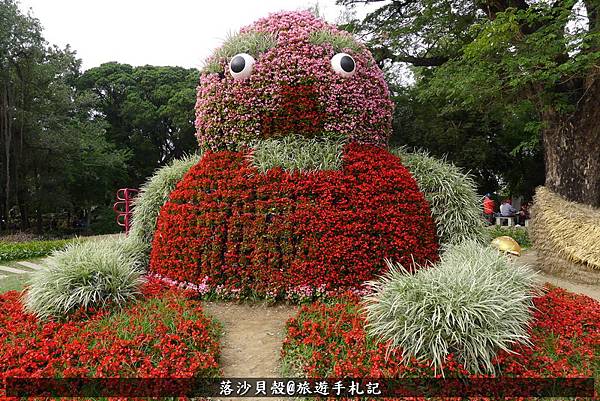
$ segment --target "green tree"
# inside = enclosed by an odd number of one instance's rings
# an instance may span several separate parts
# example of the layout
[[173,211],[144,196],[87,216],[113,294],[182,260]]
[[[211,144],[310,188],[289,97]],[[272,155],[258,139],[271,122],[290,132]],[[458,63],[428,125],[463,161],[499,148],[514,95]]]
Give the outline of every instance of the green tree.
[[[535,153],[536,148],[543,147],[546,185],[568,199],[596,206],[600,205],[600,125],[600,29],[599,4],[597,0],[548,0],[536,1],[516,0],[401,0],[386,2],[362,21],[352,21],[348,27],[365,36],[382,66],[397,63],[410,63],[421,85],[418,98],[424,101],[437,100],[439,107],[438,115],[449,115],[466,111],[486,117],[486,122],[496,121],[520,125],[521,140],[512,150],[513,154]],[[339,0],[341,4],[350,5],[382,2],[375,0]]]
[[77,90],[74,85],[80,75],[80,62],[69,48],[63,49],[48,45],[41,35],[40,23],[29,15],[23,15],[13,0],[1,0],[0,5],[0,38],[3,49],[0,59],[2,64],[1,79],[2,99],[0,103],[0,124],[3,151],[0,160],[2,167],[2,221],[10,221],[10,212],[18,211],[21,221],[21,228],[28,228],[31,217],[35,217],[37,229],[42,230],[42,217],[44,213],[66,211],[72,213],[82,210],[87,216],[93,207],[106,203],[116,188],[115,182],[126,166],[127,152],[118,150],[106,138],[104,122],[93,118],[97,100],[86,93]]
[[[29,100],[28,92],[26,88],[28,81],[36,64],[42,58],[44,45],[39,22],[29,14],[24,16],[19,10],[17,3],[11,0],[0,0],[0,138],[2,145],[2,157],[0,161],[2,168],[2,191],[0,197],[2,201],[0,224],[7,222],[12,200],[15,196],[14,192],[22,192],[15,177],[20,173],[18,158],[23,155],[24,134],[27,104]],[[15,121],[19,118],[20,122]]]
[[99,98],[99,103],[97,119],[106,120],[108,138],[121,149],[131,152],[127,180],[121,185],[138,186],[158,167],[163,165],[174,159],[196,150],[197,144],[194,134],[194,114],[195,94],[199,73],[197,69],[186,69],[179,67],[161,67],[151,66],[133,67],[129,65],[112,62],[88,70],[79,78],[78,87],[82,90],[89,91]]

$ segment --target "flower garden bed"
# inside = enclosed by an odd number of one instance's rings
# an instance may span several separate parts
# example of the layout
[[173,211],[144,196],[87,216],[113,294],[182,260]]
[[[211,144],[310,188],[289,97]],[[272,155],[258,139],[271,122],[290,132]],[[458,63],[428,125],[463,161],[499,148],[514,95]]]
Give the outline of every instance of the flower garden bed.
[[[387,344],[378,343],[365,332],[365,317],[361,310],[358,297],[349,294],[330,303],[319,302],[304,306],[296,317],[289,321],[282,351],[285,366],[289,373],[316,378],[368,377],[376,378],[423,377],[437,377],[428,361],[411,360],[408,364],[402,364],[394,351],[386,358]],[[549,288],[547,293],[535,299],[536,310],[531,330],[532,347],[518,346],[513,349],[516,354],[500,351],[494,361],[499,366],[503,377],[556,378],[595,377],[597,395],[600,378],[600,303],[582,295],[573,294],[558,288]],[[445,377],[490,377],[472,375],[451,357],[446,360],[444,368]]]
[[[84,377],[105,378],[218,377],[221,372],[217,363],[219,352],[218,336],[220,328],[205,316],[199,302],[189,299],[184,291],[168,289],[155,281],[150,281],[143,287],[143,297],[123,310],[110,313],[109,309],[78,311],[67,320],[56,322],[42,322],[24,311],[20,299],[20,293],[12,291],[0,295],[0,384],[8,377],[43,378],[67,378]],[[4,386],[0,386],[0,399],[3,399]]]

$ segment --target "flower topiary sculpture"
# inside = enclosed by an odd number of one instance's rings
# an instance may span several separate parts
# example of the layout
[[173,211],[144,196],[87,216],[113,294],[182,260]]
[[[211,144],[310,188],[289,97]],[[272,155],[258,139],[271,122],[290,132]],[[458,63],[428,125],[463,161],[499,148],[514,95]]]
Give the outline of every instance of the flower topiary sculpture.
[[[390,135],[393,105],[383,75],[368,50],[350,35],[306,12],[280,12],[258,21],[227,41],[208,61],[200,77],[196,108],[197,136],[201,147],[206,150],[199,162],[188,171],[160,210],[150,256],[150,271],[173,280],[229,293],[273,297],[307,295],[356,287],[386,270],[384,257],[408,266],[422,265],[438,259],[436,228],[428,203],[416,182],[399,157],[389,152],[387,142]],[[315,157],[315,149],[326,149],[321,156]]]

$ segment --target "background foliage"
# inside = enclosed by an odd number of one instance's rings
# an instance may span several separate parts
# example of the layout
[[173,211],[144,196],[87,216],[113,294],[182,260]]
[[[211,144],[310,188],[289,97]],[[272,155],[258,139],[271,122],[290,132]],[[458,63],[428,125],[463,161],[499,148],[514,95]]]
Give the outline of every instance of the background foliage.
[[[447,155],[450,161],[469,170],[475,175],[480,193],[491,192],[504,187],[510,192],[531,197],[534,188],[544,182],[544,161],[548,170],[566,175],[561,182],[570,182],[575,189],[572,197],[588,193],[587,199],[572,199],[592,204],[600,202],[596,180],[600,178],[597,164],[567,156],[580,153],[569,147],[581,142],[597,150],[600,146],[600,132],[596,128],[600,115],[594,111],[599,96],[600,24],[598,2],[589,0],[499,0],[495,1],[427,0],[378,1],[374,0],[338,0],[339,4],[350,7],[377,6],[362,19],[357,19],[348,11],[346,28],[367,42],[379,64],[386,69],[395,94],[396,112],[394,140],[405,145],[423,147],[435,156]],[[573,139],[563,155],[551,139],[573,132]],[[586,189],[584,177],[591,177],[592,186]],[[553,168],[553,163],[559,163],[561,167]]]
[[34,229],[38,232],[89,232],[92,226],[96,232],[113,232],[119,229],[110,215],[115,191],[122,187],[136,187],[158,167],[196,148],[193,128],[195,93],[198,70],[175,67],[136,67],[112,62],[82,72],[80,61],[69,47],[62,49],[47,43],[43,37],[41,23],[31,15],[21,12],[15,0],[0,0],[0,161],[0,229]]

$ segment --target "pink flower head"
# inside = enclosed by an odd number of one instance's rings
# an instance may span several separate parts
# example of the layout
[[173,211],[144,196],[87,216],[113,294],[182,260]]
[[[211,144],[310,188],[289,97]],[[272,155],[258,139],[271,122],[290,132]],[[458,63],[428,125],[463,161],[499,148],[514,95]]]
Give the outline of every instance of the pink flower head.
[[[294,134],[314,137],[329,133],[341,134],[351,141],[385,146],[390,135],[393,104],[381,71],[364,45],[357,43],[351,35],[319,19],[308,11],[275,13],[242,29],[238,35],[230,39],[210,58],[201,74],[197,95],[196,112],[197,137],[201,145],[213,149],[234,149],[239,145],[258,139]],[[236,74],[230,63],[239,54],[246,58],[236,67],[242,71]],[[345,54],[351,58],[344,58],[345,64],[339,65]]]

